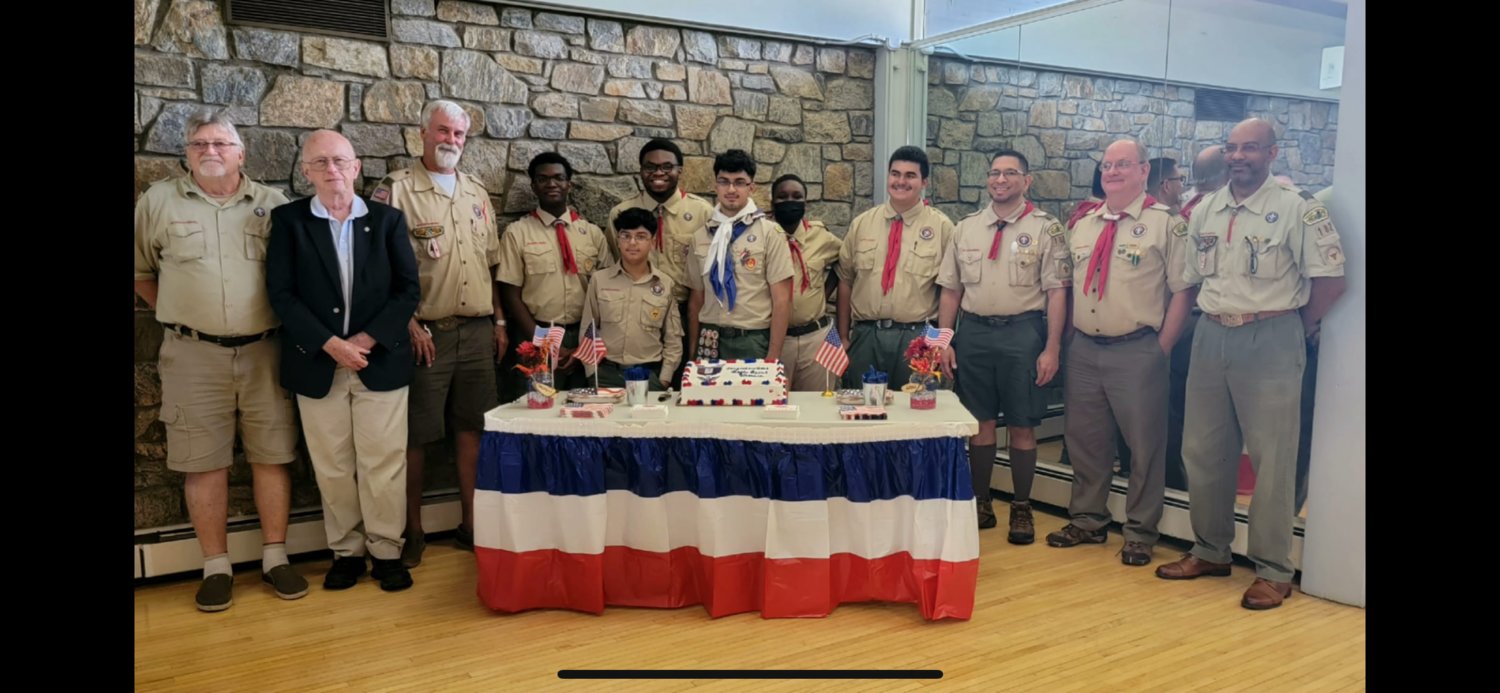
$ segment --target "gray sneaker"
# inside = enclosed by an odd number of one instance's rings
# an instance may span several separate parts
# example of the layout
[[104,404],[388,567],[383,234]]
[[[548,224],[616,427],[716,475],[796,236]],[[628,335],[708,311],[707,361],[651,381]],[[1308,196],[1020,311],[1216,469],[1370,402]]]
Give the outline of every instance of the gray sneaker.
[[228,609],[232,604],[232,598],[233,576],[228,574],[215,574],[204,579],[195,597],[198,610],[206,612],[216,612]]

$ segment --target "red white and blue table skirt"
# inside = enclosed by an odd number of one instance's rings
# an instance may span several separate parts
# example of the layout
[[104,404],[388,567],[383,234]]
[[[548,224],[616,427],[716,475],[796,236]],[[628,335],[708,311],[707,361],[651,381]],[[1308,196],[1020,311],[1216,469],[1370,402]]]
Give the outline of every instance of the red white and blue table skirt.
[[487,413],[475,495],[475,548],[478,564],[478,595],[487,606],[502,613],[554,607],[600,614],[606,605],[669,608],[702,604],[712,618],[757,610],[765,618],[824,617],[842,602],[878,601],[915,603],[925,619],[970,618],[978,568],[977,518],[965,446],[978,424],[946,390],[933,410],[911,410],[900,393],[887,421],[841,421],[833,402],[814,393],[792,393],[791,402],[802,408],[799,420],[768,420],[757,407],[672,407],[667,421],[635,421],[623,405],[605,419],[564,419],[554,410],[528,410],[522,402],[506,404]]

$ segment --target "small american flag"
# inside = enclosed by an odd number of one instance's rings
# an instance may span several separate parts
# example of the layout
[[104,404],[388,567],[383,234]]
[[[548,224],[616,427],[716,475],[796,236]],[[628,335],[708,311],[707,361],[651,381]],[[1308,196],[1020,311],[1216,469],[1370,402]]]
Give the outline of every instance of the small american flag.
[[591,323],[579,343],[575,353],[580,361],[592,366],[597,366],[607,353],[607,348],[604,342],[597,335],[595,325]]
[[925,337],[929,347],[940,348],[947,348],[954,335],[954,330],[947,328],[939,328],[929,325],[926,332]]
[[552,325],[547,332],[547,339],[550,343],[550,348],[555,352],[560,349],[564,338],[565,331],[562,326]]
[[549,334],[547,329],[537,324],[534,331],[533,344],[539,347],[546,347]]
[[842,376],[849,364],[849,358],[843,347],[836,329],[830,329],[826,338],[815,355],[815,361],[836,376]]

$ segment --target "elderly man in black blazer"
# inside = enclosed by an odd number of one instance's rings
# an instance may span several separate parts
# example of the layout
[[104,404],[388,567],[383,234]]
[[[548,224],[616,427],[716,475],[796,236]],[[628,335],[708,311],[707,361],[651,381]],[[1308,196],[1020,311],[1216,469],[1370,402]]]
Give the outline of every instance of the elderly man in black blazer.
[[404,526],[408,387],[412,377],[414,358],[406,327],[420,298],[418,273],[403,214],[387,205],[359,198],[353,190],[362,166],[349,141],[336,132],[321,129],[307,137],[301,160],[302,172],[316,189],[316,195],[283,205],[273,210],[267,264],[267,283],[271,305],[283,324],[281,385],[297,395],[302,423],[322,499],[326,535],[336,558],[323,584],[326,589],[350,588],[365,571],[367,552],[373,561],[372,576],[386,592],[411,587],[410,572],[400,562]]

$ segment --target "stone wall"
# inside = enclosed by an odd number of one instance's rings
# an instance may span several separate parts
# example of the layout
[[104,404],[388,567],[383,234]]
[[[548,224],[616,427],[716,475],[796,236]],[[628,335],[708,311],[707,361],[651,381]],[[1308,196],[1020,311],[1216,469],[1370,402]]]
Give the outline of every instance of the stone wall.
[[[976,209],[987,196],[984,189],[991,153],[1008,147],[1027,156],[1035,177],[1030,196],[1055,214],[1088,196],[1094,167],[1111,140],[1126,136],[1138,137],[1154,157],[1167,156],[1189,165],[1200,148],[1223,142],[1234,123],[1196,120],[1194,108],[1195,89],[1139,80],[1099,77],[933,57],[929,72],[927,146],[934,168],[929,190],[933,203],[956,220]],[[1251,114],[1274,122],[1281,150],[1271,172],[1288,175],[1297,183],[1315,191],[1331,184],[1339,106],[1326,102],[1251,95],[1247,106]]]
[[[183,122],[202,105],[228,108],[246,143],[246,174],[300,197],[312,191],[296,167],[299,143],[314,128],[336,128],[350,138],[363,161],[367,188],[389,171],[408,166],[421,154],[418,129],[422,104],[435,97],[452,98],[470,111],[473,123],[461,168],[486,184],[507,221],[534,205],[524,167],[538,151],[557,151],[568,157],[578,172],[573,202],[588,219],[603,224],[609,207],[640,190],[638,151],[652,137],[672,137],[686,154],[683,184],[688,191],[712,196],[712,155],[733,148],[746,149],[760,162],[758,202],[768,204],[768,182],[789,171],[808,181],[809,213],[841,234],[851,218],[871,205],[874,53],[866,48],[831,47],[454,0],[391,0],[393,40],[388,43],[225,25],[222,3],[211,0],[136,0],[134,121],[137,194],[151,183],[182,172]],[[136,527],[186,522],[179,475],[166,471],[164,434],[157,416],[160,394],[155,361],[162,334],[151,312],[136,299]],[[247,468],[238,463],[232,476],[230,516],[253,513]],[[295,507],[317,506],[311,470],[301,461],[294,470]],[[430,464],[428,487],[456,487],[450,465]]]

